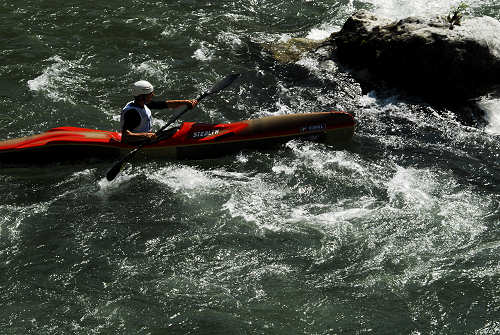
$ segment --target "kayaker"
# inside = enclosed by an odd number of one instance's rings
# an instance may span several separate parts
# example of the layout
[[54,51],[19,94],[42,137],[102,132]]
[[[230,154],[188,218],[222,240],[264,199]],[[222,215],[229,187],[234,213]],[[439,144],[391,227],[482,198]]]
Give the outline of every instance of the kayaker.
[[132,86],[132,93],[134,100],[129,102],[122,110],[120,119],[122,136],[122,142],[133,143],[141,142],[145,140],[154,140],[156,137],[155,133],[151,132],[152,126],[152,120],[151,109],[155,109],[176,108],[185,105],[190,109],[194,108],[198,102],[197,100],[179,100],[153,101],[154,91],[152,84],[144,80],[136,81]]

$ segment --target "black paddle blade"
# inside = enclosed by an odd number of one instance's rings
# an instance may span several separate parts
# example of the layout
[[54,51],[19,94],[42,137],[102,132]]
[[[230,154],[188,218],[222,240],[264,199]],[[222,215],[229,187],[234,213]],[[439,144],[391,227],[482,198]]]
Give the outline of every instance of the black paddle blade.
[[216,93],[230,85],[239,77],[242,75],[238,73],[237,74],[233,74],[229,75],[219,82],[212,87],[208,94],[211,94]]
[[112,181],[118,174],[121,170],[125,162],[129,159],[135,155],[135,153],[141,149],[143,145],[140,145],[134,149],[113,165],[109,170],[106,175],[106,177],[108,181]]
[[122,161],[124,160],[119,160],[121,161],[116,162],[109,170],[106,175],[106,179],[109,181],[112,181],[118,174],[121,170],[124,162]]

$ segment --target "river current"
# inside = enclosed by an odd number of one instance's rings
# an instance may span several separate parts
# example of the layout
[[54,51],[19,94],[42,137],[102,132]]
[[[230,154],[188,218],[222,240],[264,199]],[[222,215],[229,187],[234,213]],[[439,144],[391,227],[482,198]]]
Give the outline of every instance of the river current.
[[[28,136],[62,125],[118,131],[120,110],[129,100],[129,84],[143,78],[153,83],[157,98],[192,99],[231,72],[244,74],[236,85],[204,100],[196,109],[185,114],[181,120],[219,123],[290,113],[343,110],[354,114],[358,124],[352,143],[339,149],[318,143],[292,141],[275,150],[249,150],[215,159],[195,161],[132,161],[112,183],[104,178],[110,162],[0,169],[0,334],[500,334],[500,98],[485,95],[479,101],[487,112],[484,125],[465,125],[450,111],[440,110],[393,90],[364,92],[337,64],[306,55],[292,66],[279,65],[259,47],[264,43],[284,41],[296,36],[321,39],[338,30],[353,11],[364,8],[395,19],[413,15],[446,15],[459,1],[332,0],[304,1],[158,1],[132,0],[96,2],[0,0],[0,139]],[[500,17],[500,6],[496,0],[468,0],[468,15]],[[169,111],[154,114],[157,129],[169,119]]]

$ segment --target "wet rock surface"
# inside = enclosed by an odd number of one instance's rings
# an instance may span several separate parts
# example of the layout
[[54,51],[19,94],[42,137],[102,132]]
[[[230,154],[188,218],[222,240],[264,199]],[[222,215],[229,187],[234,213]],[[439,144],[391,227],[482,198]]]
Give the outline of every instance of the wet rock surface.
[[444,103],[463,101],[483,95],[494,89],[500,82],[500,22],[490,17],[464,18],[459,25],[452,25],[443,18],[422,18],[412,17],[394,22],[386,18],[376,16],[364,11],[360,11],[348,19],[340,32],[332,34],[330,38],[336,48],[335,55],[341,63],[353,69],[358,80],[366,83],[382,80],[405,90],[410,94],[420,96],[429,101]]

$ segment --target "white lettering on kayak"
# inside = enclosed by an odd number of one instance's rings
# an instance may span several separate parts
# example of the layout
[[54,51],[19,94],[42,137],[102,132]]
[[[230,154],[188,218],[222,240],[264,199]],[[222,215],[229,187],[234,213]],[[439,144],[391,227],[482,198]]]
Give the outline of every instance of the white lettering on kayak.
[[327,128],[325,123],[321,123],[321,124],[310,125],[302,127],[300,130],[302,132],[319,131]]
[[202,138],[216,135],[220,133],[220,129],[210,129],[212,130],[197,131],[192,133],[192,138],[199,139],[197,138]]

